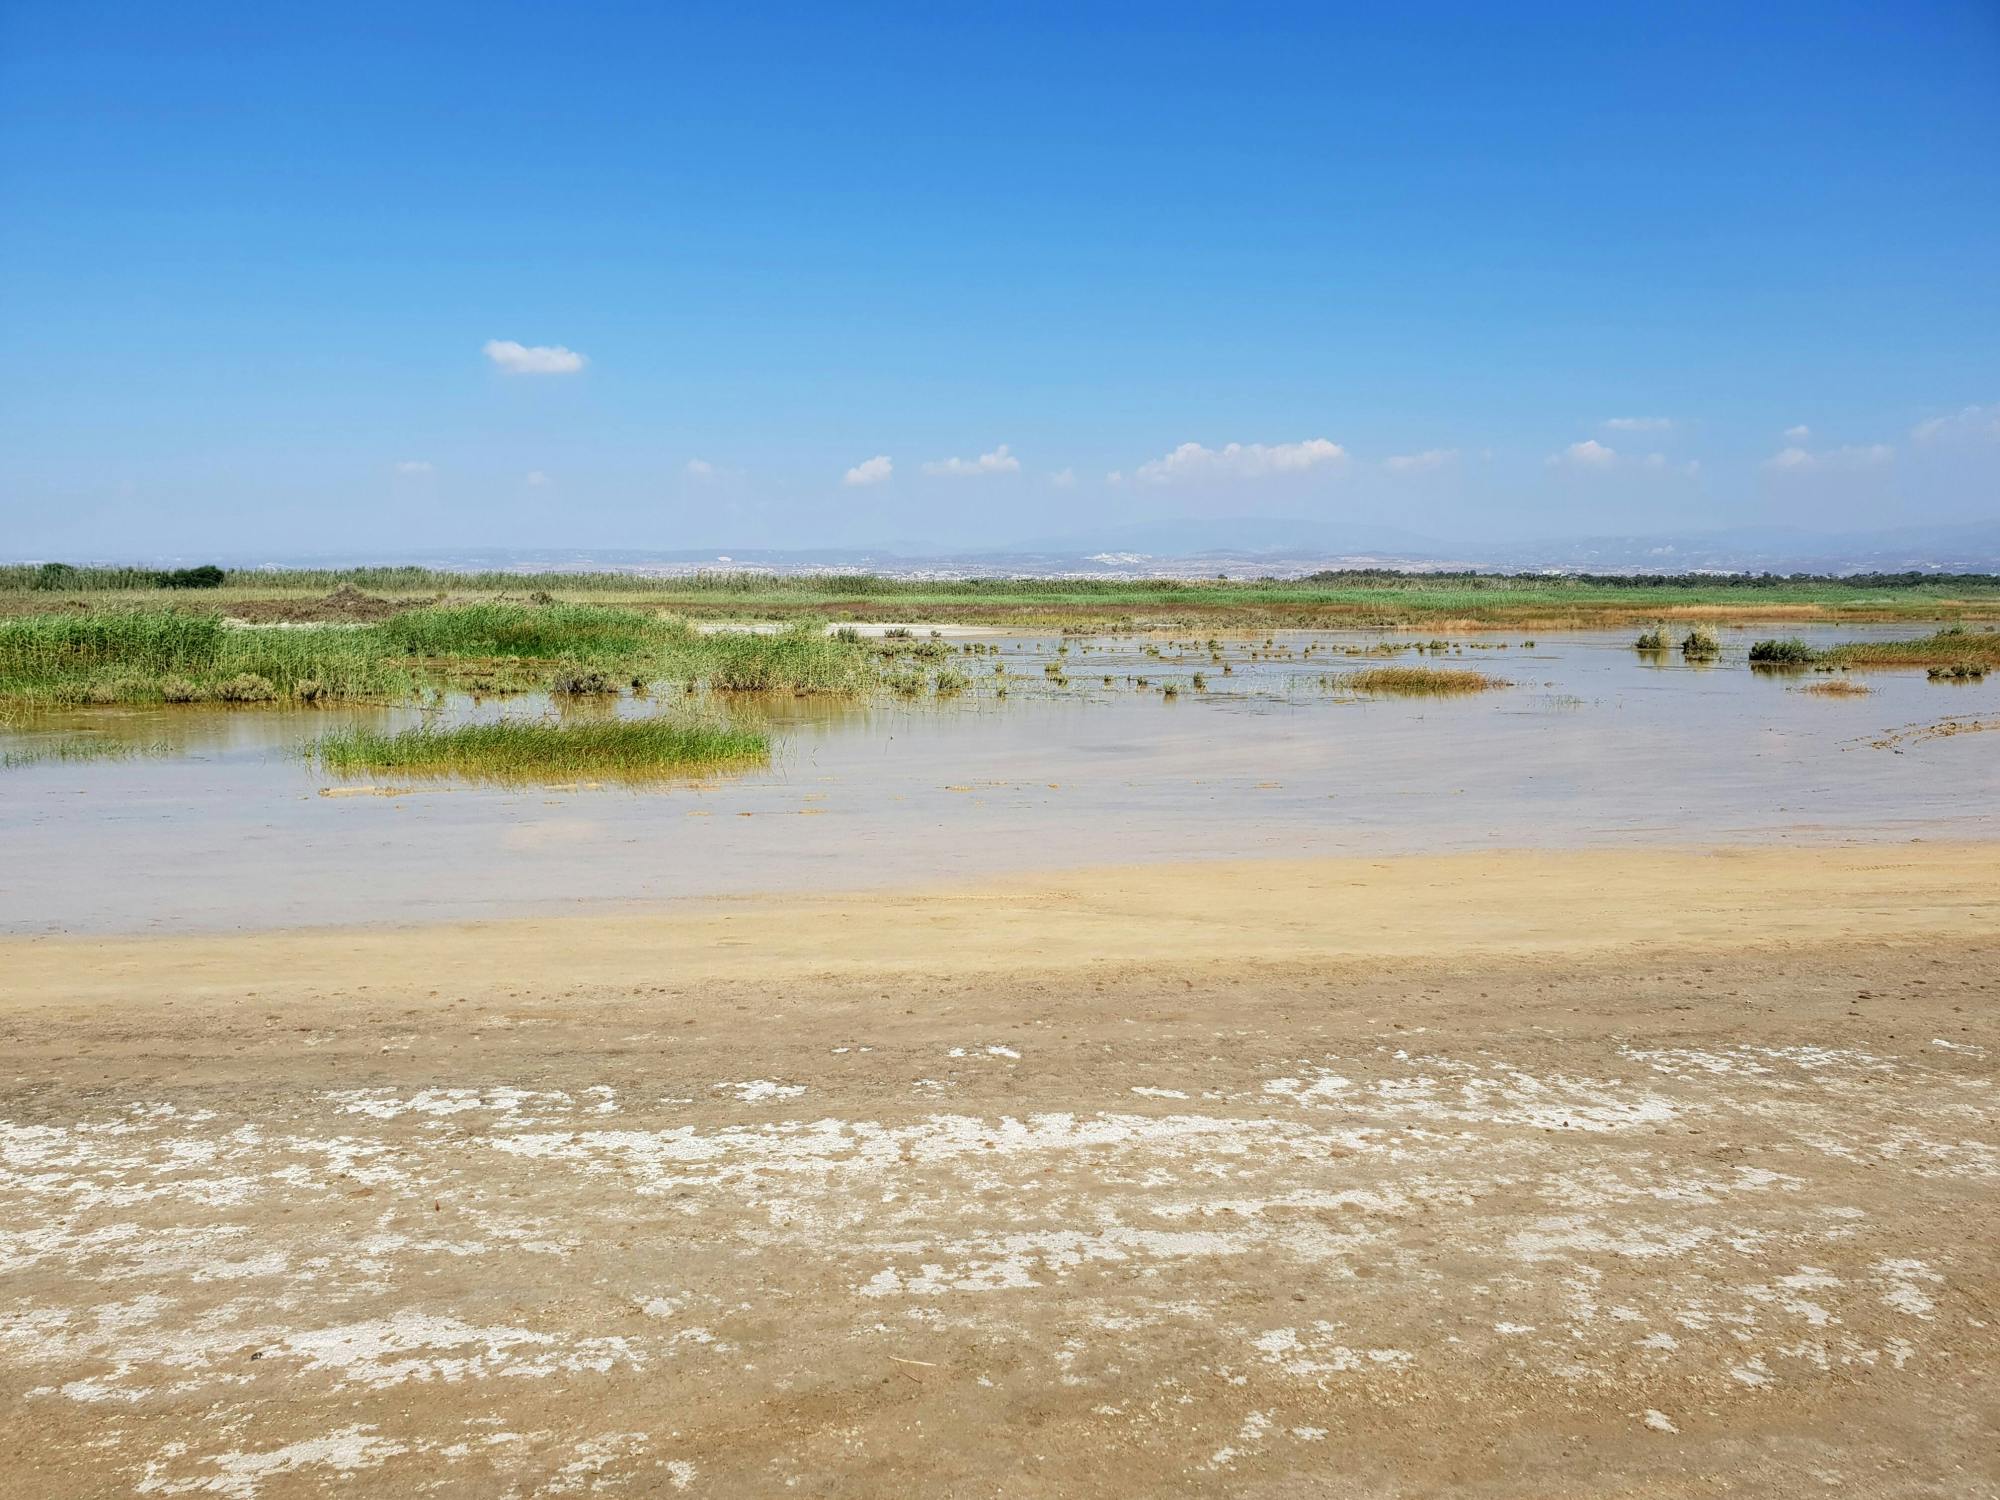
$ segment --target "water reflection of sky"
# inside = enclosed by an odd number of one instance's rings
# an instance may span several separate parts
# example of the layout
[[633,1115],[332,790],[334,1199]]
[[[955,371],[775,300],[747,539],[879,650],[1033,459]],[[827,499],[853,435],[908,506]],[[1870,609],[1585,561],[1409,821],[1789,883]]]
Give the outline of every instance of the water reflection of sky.
[[[2000,791],[2000,732],[1875,747],[1884,733],[1952,715],[2000,718],[2000,677],[1970,688],[1930,684],[1921,672],[1869,672],[1869,696],[1831,700],[1794,690],[1814,677],[1753,674],[1741,654],[1768,627],[1725,633],[1726,658],[1711,668],[1637,655],[1629,631],[1543,636],[1526,649],[1517,633],[1452,637],[1506,646],[1466,650],[1436,664],[1476,667],[1513,680],[1512,690],[1453,700],[1359,699],[1318,682],[1365,664],[1341,648],[1403,638],[1372,632],[1280,632],[1276,660],[1258,640],[1230,639],[1227,677],[1200,650],[1176,653],[1163,637],[1069,642],[1067,691],[1047,688],[1041,670],[1056,642],[1009,636],[999,656],[954,657],[950,665],[984,683],[996,658],[1015,674],[1005,702],[980,689],[945,703],[739,703],[731,710],[767,721],[779,744],[770,769],[727,780],[643,791],[437,786],[394,798],[320,795],[331,783],[296,754],[304,739],[346,717],[415,723],[421,709],[83,710],[0,733],[0,751],[85,732],[171,746],[169,756],[36,766],[0,772],[0,928],[13,931],[146,930],[484,917],[763,889],[904,884],[1030,868],[1158,859],[1764,839],[1993,836]],[[449,716],[545,713],[545,699],[449,703]],[[1845,627],[1798,630],[1815,643],[1921,631]],[[659,704],[628,701],[570,712],[650,712]]]

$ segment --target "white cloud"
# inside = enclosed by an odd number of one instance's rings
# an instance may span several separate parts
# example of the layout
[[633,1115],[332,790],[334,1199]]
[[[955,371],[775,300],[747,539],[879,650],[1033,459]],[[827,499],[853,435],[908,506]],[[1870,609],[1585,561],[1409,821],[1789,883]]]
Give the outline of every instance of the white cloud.
[[535,470],[527,473],[524,477],[524,483],[531,487],[543,487],[549,483],[549,476],[543,471]]
[[1407,455],[1394,455],[1384,460],[1382,466],[1386,470],[1397,473],[1425,472],[1443,467],[1456,461],[1458,454],[1456,449],[1434,449]]
[[1811,428],[1803,423],[1786,429],[1782,435],[1788,444],[1795,446],[1801,446],[1811,438]]
[[1941,439],[1966,437],[1985,438],[2000,438],[2000,402],[1988,406],[1968,405],[1953,413],[1929,419],[1912,428],[1912,438],[1921,443],[1930,443]]
[[846,471],[842,483],[849,488],[873,485],[889,480],[893,472],[893,461],[888,455],[877,455],[857,464]]
[[1891,446],[1879,444],[1852,445],[1820,450],[1809,450],[1796,444],[1786,447],[1765,461],[1763,468],[1779,472],[1801,472],[1817,470],[1853,470],[1873,467],[1889,462],[1895,454]]
[[395,467],[397,474],[411,476],[428,474],[434,471],[434,465],[428,460],[405,460],[397,463]]
[[974,461],[953,457],[923,465],[923,471],[930,476],[971,477],[1001,473],[1015,473],[1020,469],[1020,461],[1009,452],[1009,445],[1002,443],[995,450],[979,455]]
[[525,346],[513,340],[489,340],[483,347],[483,353],[499,369],[508,374],[571,374],[582,370],[587,361],[585,356],[562,346]]
[[1604,421],[1601,425],[1606,430],[1621,432],[1666,432],[1674,426],[1673,420],[1665,417],[1615,417]]
[[1599,470],[1611,467],[1617,462],[1618,456],[1615,450],[1592,439],[1586,439],[1570,445],[1559,453],[1550,455],[1546,462],[1551,466],[1563,466],[1587,470]]
[[1218,451],[1194,442],[1184,443],[1165,456],[1139,465],[1134,477],[1143,482],[1157,484],[1214,478],[1244,479],[1304,473],[1323,464],[1338,464],[1347,457],[1343,447],[1321,437],[1301,442],[1272,445],[1230,443]]
[[716,473],[715,465],[701,458],[691,458],[684,466],[684,474],[691,479],[706,481],[713,478]]
[[1049,482],[1055,487],[1065,489],[1074,488],[1077,483],[1077,477],[1073,468],[1066,467],[1049,475]]

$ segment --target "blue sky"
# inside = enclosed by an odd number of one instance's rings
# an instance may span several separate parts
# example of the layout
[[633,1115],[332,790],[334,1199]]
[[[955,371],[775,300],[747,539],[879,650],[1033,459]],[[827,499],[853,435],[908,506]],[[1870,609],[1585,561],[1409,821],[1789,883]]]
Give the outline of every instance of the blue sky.
[[0,37],[0,554],[14,557],[399,550],[451,546],[738,547],[923,541],[991,545],[1172,517],[1297,516],[1471,540],[1772,524],[1834,529],[2000,516],[2000,9],[1987,0],[1882,4],[999,7],[90,4],[3,0]]

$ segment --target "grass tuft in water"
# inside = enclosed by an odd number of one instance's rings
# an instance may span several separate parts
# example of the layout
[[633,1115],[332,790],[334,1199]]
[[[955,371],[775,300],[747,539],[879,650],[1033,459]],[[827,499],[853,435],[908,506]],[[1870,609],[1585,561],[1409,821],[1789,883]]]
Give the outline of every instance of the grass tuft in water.
[[1819,663],[1824,655],[1801,638],[1761,640],[1752,645],[1748,654],[1750,665],[1760,667],[1803,667]]
[[769,740],[762,733],[711,722],[660,717],[587,723],[515,721],[449,726],[423,726],[392,732],[357,726],[327,733],[307,748],[308,756],[337,775],[397,773],[506,781],[566,780],[576,778],[650,779],[678,774],[748,767],[768,760]]
[[1690,630],[1680,644],[1683,657],[1691,661],[1715,660],[1721,653],[1720,640],[1712,629],[1705,626],[1696,626]]
[[76,735],[59,739],[30,744],[23,748],[0,752],[0,769],[15,769],[38,765],[82,763],[172,754],[174,747],[166,742],[141,742],[94,735]]
[[1459,695],[1512,686],[1510,682],[1476,670],[1397,666],[1366,669],[1347,674],[1337,680],[1341,686],[1354,691],[1387,694],[1427,696]]

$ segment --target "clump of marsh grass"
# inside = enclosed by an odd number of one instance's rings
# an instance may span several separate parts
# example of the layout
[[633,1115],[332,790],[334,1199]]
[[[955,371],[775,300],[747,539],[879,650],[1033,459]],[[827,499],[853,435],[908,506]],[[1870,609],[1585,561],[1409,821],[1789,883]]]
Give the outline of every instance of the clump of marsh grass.
[[733,692],[790,692],[796,695],[854,695],[866,689],[871,677],[867,653],[857,645],[830,637],[809,621],[773,633],[725,632],[703,635],[681,625],[672,648],[680,657],[679,669],[666,675],[704,675],[710,689]]
[[618,688],[605,673],[596,669],[575,668],[556,673],[550,685],[550,693],[560,696],[600,696],[617,694]]
[[1808,684],[1797,690],[1825,697],[1854,697],[1868,695],[1871,691],[1867,686],[1844,677],[1834,677]]
[[1513,686],[1510,682],[1476,670],[1409,666],[1371,668],[1348,673],[1335,680],[1343,688],[1359,692],[1383,694],[1425,696],[1453,696]]
[[1947,666],[1933,666],[1927,669],[1927,679],[1934,681],[1967,682],[1984,681],[1988,668],[1982,664],[1967,662],[1960,662]]
[[427,658],[563,658],[598,666],[641,656],[658,643],[661,622],[636,611],[588,605],[540,605],[494,602],[414,609],[372,626],[371,634],[391,653]]
[[18,701],[83,704],[150,702],[208,702],[245,703],[381,693],[409,685],[400,664],[388,662],[366,632],[338,627],[234,628],[218,618],[154,610],[25,616],[0,622],[0,696]]
[[1765,640],[1754,643],[1749,650],[1748,659],[1753,667],[1776,668],[1803,667],[1818,664],[1823,658],[1823,653],[1799,638]]
[[584,723],[515,720],[446,726],[426,725],[390,732],[364,726],[331,731],[308,746],[307,755],[336,775],[392,773],[499,781],[542,781],[600,777],[636,781],[688,773],[744,768],[768,760],[769,740],[763,733],[704,720],[654,717]]
[[1669,641],[1664,625],[1655,625],[1641,633],[1634,641],[1634,649],[1643,652],[1663,652],[1669,649]]
[[1711,628],[1699,625],[1692,628],[1682,640],[1680,650],[1687,660],[1713,660],[1721,654],[1721,645],[1718,637]]

